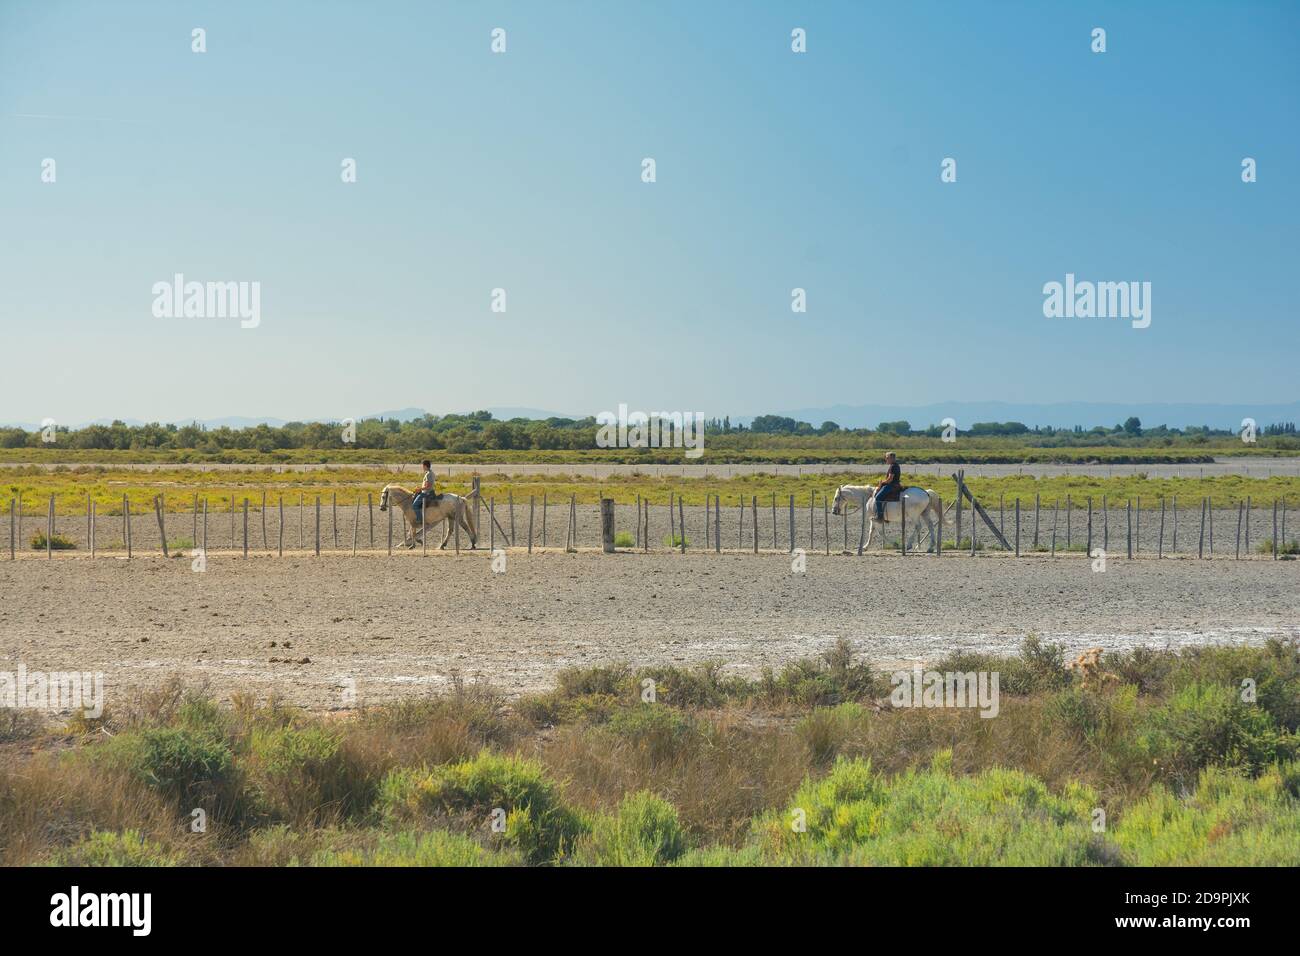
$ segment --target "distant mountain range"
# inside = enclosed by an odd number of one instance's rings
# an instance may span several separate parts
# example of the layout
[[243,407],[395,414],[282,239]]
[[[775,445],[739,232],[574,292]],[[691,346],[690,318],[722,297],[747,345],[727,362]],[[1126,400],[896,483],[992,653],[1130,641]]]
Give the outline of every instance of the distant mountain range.
[[[977,422],[1020,422],[1030,426],[1051,426],[1059,428],[1113,426],[1134,415],[1147,427],[1163,424],[1178,428],[1207,425],[1219,429],[1239,429],[1244,418],[1253,418],[1260,428],[1275,422],[1300,422],[1300,402],[1270,404],[1138,403],[1087,403],[950,402],[916,406],[890,405],[837,405],[768,412],[818,426],[828,420],[846,428],[875,427],[880,423],[905,420],[917,430],[951,417],[962,430]],[[286,418],[233,416],[196,420],[200,426],[242,428],[265,424],[275,427],[288,423]],[[553,417],[580,418],[584,416],[526,407],[493,407],[486,409],[498,420],[517,418],[542,419]],[[427,414],[423,408],[404,408],[359,416],[359,420],[373,418],[411,420]],[[36,423],[3,423],[3,427],[21,427],[30,431],[41,427]],[[73,429],[90,424],[111,424],[111,418],[72,424]],[[749,424],[753,416],[732,416],[732,424]],[[138,419],[122,419],[128,425],[146,424]],[[194,419],[176,419],[176,424],[189,424]],[[340,418],[317,418],[313,421],[335,421]],[[708,418],[724,416],[706,411]]]

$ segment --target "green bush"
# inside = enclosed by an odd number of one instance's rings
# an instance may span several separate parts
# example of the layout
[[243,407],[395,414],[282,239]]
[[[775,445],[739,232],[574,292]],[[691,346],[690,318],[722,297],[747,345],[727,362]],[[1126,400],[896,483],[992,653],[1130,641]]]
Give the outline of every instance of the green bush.
[[1123,814],[1112,836],[1124,853],[1125,862],[1143,866],[1300,866],[1300,762],[1275,766],[1254,780],[1214,767],[1201,772],[1196,792],[1181,800],[1160,786]]
[[373,800],[376,782],[362,765],[349,759],[337,730],[316,726],[302,728],[282,727],[269,730],[255,729],[250,742],[250,775],[257,792],[261,808],[275,818],[291,822],[318,824],[349,817],[367,808]]
[[1254,775],[1275,762],[1294,758],[1300,751],[1300,738],[1279,728],[1266,710],[1257,704],[1243,703],[1240,692],[1228,687],[1197,682],[1178,690],[1164,705],[1152,709],[1145,714],[1140,732],[1141,743],[1164,778],[1183,789],[1190,789],[1202,769],[1214,763]]
[[873,772],[869,762],[840,759],[824,779],[804,783],[785,812],[765,814],[755,825],[765,862],[792,864],[1033,866],[1094,864],[1114,861],[1115,850],[1090,831],[1090,813],[1098,798],[1089,789],[1072,785],[1062,797],[1052,794],[1042,782],[1020,771],[993,769],[972,777],[954,777],[949,770],[951,753],[941,753],[928,770],[903,774],[891,781]]
[[680,755],[691,746],[692,739],[700,732],[695,719],[679,710],[660,704],[645,703],[614,712],[605,727],[607,732],[645,750],[653,764],[668,760]]
[[628,532],[616,532],[614,540],[615,547],[630,548],[635,547],[635,539],[632,533]]
[[[55,532],[50,539],[50,550],[76,550],[76,543]],[[31,550],[43,551],[47,549],[46,533],[42,532],[33,536],[30,542]]]
[[231,810],[238,793],[238,781],[231,750],[224,741],[209,734],[184,728],[162,727],[123,732],[103,745],[85,751],[91,758],[124,770],[147,785],[174,801],[184,810],[201,806],[214,815]]
[[675,807],[649,791],[639,791],[626,797],[612,816],[601,816],[594,821],[591,836],[584,841],[578,856],[578,862],[601,866],[653,866],[671,863],[679,858],[686,848],[686,841]]
[[570,854],[577,838],[590,828],[583,818],[564,804],[556,787],[546,776],[539,763],[511,756],[501,756],[485,751],[472,760],[430,769],[399,769],[390,772],[380,785],[375,809],[387,825],[455,819],[475,831],[490,831],[496,811],[505,812],[504,827],[498,838],[519,849],[530,863],[550,862]]

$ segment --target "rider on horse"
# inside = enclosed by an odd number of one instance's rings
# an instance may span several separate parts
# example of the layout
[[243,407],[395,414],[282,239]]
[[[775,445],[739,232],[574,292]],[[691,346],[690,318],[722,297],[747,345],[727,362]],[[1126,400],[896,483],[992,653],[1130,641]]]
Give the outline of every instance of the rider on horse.
[[900,467],[897,463],[895,453],[891,451],[885,455],[885,461],[887,465],[887,472],[883,477],[881,485],[877,488],[875,496],[875,505],[877,516],[877,520],[884,521],[884,506],[886,501],[892,501],[901,496],[902,491]]
[[439,496],[435,492],[434,474],[429,460],[423,460],[421,464],[424,470],[423,482],[421,488],[412,501],[412,506],[415,513],[417,526],[422,523],[422,512],[425,502],[435,502]]

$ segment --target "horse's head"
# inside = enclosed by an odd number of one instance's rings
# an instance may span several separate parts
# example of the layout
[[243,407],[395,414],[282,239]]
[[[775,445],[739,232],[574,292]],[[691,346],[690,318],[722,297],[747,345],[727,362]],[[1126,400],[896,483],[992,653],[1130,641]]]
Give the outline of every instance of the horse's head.
[[843,487],[841,486],[836,489],[831,509],[833,515],[840,516],[842,504],[844,500]]
[[849,512],[854,504],[863,505],[870,500],[875,491],[874,486],[868,485],[864,486],[838,486],[832,504],[832,513],[838,516]]
[[388,503],[390,486],[386,485],[381,492],[379,508],[381,512],[386,511],[388,507]]

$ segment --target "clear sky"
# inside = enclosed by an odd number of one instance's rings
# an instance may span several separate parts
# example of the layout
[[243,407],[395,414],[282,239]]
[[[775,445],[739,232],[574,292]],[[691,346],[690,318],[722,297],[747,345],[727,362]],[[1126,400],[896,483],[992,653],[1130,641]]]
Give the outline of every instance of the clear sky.
[[[1296,399],[1300,225],[1300,3],[854,2],[233,2],[2,0],[0,17],[0,420],[249,416],[340,417],[414,405],[440,412],[522,405],[584,414],[617,407],[740,415],[840,402],[917,404],[947,400],[1283,402]],[[1043,285],[1071,272],[1083,279],[1152,283],[1152,323],[1043,317]],[[155,318],[151,286],[180,272],[189,280],[261,282],[261,325],[244,330],[236,319]],[[1241,182],[1242,158],[1258,160],[1258,183]],[[807,29],[807,53],[790,51],[792,28]],[[792,288],[807,289],[808,312],[791,312]],[[957,183],[939,181],[944,157],[957,160]],[[192,28],[206,29],[207,53],[191,52]],[[656,159],[657,183],[641,182],[642,158]],[[357,160],[358,182],[341,182],[343,158]],[[1106,29],[1106,53],[1091,52],[1093,27]],[[490,51],[494,27],[506,29],[506,53]],[[496,287],[507,291],[504,315],[488,308]],[[41,182],[44,159],[56,160],[56,182]]]

